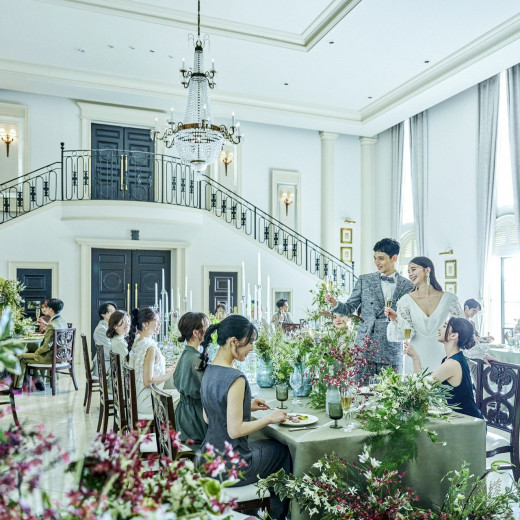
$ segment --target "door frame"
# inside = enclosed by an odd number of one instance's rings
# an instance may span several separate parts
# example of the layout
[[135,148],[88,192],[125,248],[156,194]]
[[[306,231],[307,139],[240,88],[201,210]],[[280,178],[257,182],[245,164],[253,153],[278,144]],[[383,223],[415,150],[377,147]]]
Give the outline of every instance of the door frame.
[[171,273],[172,279],[179,280],[185,280],[186,264],[186,248],[190,246],[190,242],[148,241],[119,239],[83,238],[78,238],[74,240],[80,247],[80,330],[85,331],[90,331],[90,311],[92,263],[91,252],[92,248],[136,250],[138,249],[155,250],[171,250]]
[[237,308],[240,315],[240,305],[242,292],[241,266],[212,265],[204,265],[203,268],[203,312],[207,314],[211,313],[208,303],[209,297],[209,271],[222,272],[237,273]]
[[8,268],[9,278],[13,280],[17,279],[17,269],[50,269],[52,278],[51,289],[52,298],[59,298],[59,262],[44,262],[8,261]]

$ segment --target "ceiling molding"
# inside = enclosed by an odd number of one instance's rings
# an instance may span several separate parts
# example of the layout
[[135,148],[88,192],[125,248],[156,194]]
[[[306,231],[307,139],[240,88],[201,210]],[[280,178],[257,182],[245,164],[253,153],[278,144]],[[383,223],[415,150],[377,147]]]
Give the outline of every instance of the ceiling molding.
[[[228,38],[234,38],[306,52],[310,51],[323,37],[355,8],[363,0],[332,0],[328,6],[316,17],[302,33],[275,30],[265,27],[247,24],[232,22],[227,19],[204,16],[201,19],[201,28],[204,32]],[[133,0],[84,0],[36,0],[43,3],[87,10],[120,17],[124,17],[144,22],[179,28],[191,32],[196,32],[197,28],[194,13],[147,4]]]
[[457,74],[481,60],[520,39],[520,14],[518,14],[468,44],[417,76],[399,86],[361,110],[361,122],[366,123],[377,118],[395,107]]

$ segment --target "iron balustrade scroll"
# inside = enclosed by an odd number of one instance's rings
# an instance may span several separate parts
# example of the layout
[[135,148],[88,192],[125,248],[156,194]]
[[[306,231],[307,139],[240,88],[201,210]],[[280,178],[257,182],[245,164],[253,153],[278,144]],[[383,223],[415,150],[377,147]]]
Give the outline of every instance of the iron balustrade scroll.
[[[206,175],[199,180],[187,165],[182,164],[179,158],[166,155],[130,150],[107,149],[99,150],[65,150],[62,142],[61,151],[61,160],[0,185],[0,195],[2,206],[0,224],[14,219],[56,201],[68,201],[97,199],[153,202],[202,210],[210,213],[269,249],[322,280],[330,279],[343,284],[347,293],[352,291],[355,280],[354,263],[346,264],[313,242]],[[102,188],[92,186],[94,175],[100,175]],[[94,163],[96,171],[91,171]]]

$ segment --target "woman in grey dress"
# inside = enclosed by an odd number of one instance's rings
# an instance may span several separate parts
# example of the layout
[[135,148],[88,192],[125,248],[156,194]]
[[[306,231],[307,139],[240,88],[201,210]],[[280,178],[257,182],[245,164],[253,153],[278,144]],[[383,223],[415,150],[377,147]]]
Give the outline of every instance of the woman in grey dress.
[[203,372],[199,370],[200,358],[198,348],[209,325],[209,320],[205,314],[201,313],[188,312],[181,317],[177,326],[181,335],[177,340],[185,345],[173,377],[174,386],[180,392],[180,400],[175,411],[176,426],[181,438],[181,442],[185,443],[189,439],[193,440],[195,449],[199,448],[206,434],[207,426],[203,418],[203,412],[200,391]]
[[[240,371],[232,367],[235,361],[243,362],[253,348],[253,343],[257,336],[257,330],[250,321],[240,315],[230,315],[218,324],[209,325],[202,343],[203,349],[200,368],[204,371],[201,389],[202,404],[208,428],[202,446],[210,445],[223,452],[226,440],[248,465],[241,473],[241,479],[234,485],[241,486],[251,484],[276,472],[283,468],[287,474],[291,472],[291,461],[288,447],[272,439],[266,439],[249,442],[248,436],[268,425],[286,421],[287,414],[280,410],[275,410],[258,420],[251,421],[251,411],[270,409],[264,400],[256,398],[251,401],[251,391],[246,376]],[[271,489],[271,517],[276,520],[286,518],[289,500],[282,501]],[[211,341],[211,336],[216,331],[219,350],[211,365],[207,365],[208,359],[206,351]]]

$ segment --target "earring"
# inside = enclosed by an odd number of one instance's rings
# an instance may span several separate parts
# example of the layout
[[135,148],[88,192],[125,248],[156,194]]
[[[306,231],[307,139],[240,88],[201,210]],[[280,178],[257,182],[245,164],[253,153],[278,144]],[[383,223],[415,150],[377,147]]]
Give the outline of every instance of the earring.
[[428,271],[427,276],[427,284],[429,287],[430,283],[430,274]]

